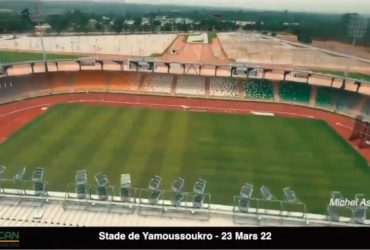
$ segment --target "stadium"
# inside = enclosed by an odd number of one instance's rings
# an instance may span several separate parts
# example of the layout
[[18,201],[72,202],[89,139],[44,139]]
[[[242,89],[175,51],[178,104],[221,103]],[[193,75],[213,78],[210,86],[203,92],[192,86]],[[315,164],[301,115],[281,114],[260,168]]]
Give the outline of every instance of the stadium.
[[[46,50],[61,53],[79,52],[87,56],[70,59],[31,61],[1,65],[0,91],[0,225],[13,226],[235,226],[241,225],[272,226],[352,226],[368,224],[367,207],[362,204],[369,197],[370,155],[370,81],[310,70],[319,65],[326,69],[338,69],[347,59],[310,48],[297,49],[292,45],[264,35],[237,33],[221,33],[211,41],[199,33],[187,40],[180,34],[122,36],[118,38],[67,37],[45,40]],[[5,38],[1,48],[8,50],[32,51],[40,48],[32,37]],[[369,73],[369,61],[356,59],[351,68],[359,72]],[[340,207],[330,202],[344,199],[360,201]],[[250,53],[245,52],[238,44],[244,44]],[[113,40],[111,47],[102,43]],[[315,51],[307,58],[305,51]],[[91,56],[98,47],[101,53]]]

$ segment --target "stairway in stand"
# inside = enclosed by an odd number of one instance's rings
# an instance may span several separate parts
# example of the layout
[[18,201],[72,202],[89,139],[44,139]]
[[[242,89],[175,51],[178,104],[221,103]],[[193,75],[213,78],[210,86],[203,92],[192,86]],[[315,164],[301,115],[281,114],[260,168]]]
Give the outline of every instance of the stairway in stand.
[[171,95],[174,95],[172,96],[176,95],[176,89],[178,77],[176,74],[173,78],[171,90]]

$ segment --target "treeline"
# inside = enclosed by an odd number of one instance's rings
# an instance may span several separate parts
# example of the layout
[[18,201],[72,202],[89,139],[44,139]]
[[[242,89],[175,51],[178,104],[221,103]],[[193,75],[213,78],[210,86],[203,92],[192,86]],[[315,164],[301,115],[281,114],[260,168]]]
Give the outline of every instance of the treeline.
[[[104,31],[115,32],[136,32],[145,31],[150,32],[173,31],[233,31],[238,29],[277,32],[289,32],[297,35],[300,41],[309,43],[314,39],[336,40],[350,43],[353,39],[348,36],[348,24],[351,16],[358,15],[349,13],[341,15],[335,14],[293,13],[288,11],[278,12],[266,11],[224,10],[206,9],[162,10],[158,9],[156,10],[150,9],[145,13],[141,12],[123,13],[110,12],[103,14],[99,12],[85,12],[78,10],[69,10],[62,13],[50,14],[46,16],[43,21],[49,24],[52,32],[62,32],[66,31],[75,32],[91,32],[96,31],[100,32]],[[0,13],[0,33],[33,32],[36,23],[30,10],[27,8],[17,12]],[[370,18],[368,18],[367,34],[362,38],[357,40],[357,44],[366,46],[370,46]],[[175,22],[177,18],[189,19],[192,22]],[[165,16],[169,22],[164,22],[157,18]],[[142,22],[142,18],[146,18],[146,22]]]

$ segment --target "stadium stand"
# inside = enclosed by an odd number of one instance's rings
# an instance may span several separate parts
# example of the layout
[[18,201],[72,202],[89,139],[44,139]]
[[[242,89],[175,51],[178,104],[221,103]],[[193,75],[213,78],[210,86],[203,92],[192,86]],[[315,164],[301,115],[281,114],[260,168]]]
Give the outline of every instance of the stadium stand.
[[28,88],[27,81],[26,82],[27,77],[9,77],[5,78],[0,78],[0,102],[5,102],[23,98],[26,98],[31,96],[31,94]]
[[70,92],[74,91],[75,85],[75,81],[76,73],[74,72],[60,72],[50,73],[50,85],[52,93],[59,93]]
[[140,79],[140,73],[132,72],[117,72],[112,78],[110,82],[109,81],[109,85],[108,89],[113,92],[126,91],[135,91],[137,90]]
[[337,90],[335,89],[328,87],[319,87],[317,91],[316,104],[317,106],[326,107],[335,107],[336,99]]
[[178,78],[176,90],[176,94],[195,95],[205,95],[205,79],[204,77],[192,76],[182,76]]
[[364,108],[363,112],[365,115],[370,117],[370,99],[368,99],[367,103]]
[[52,74],[44,74],[40,73],[42,74],[33,74],[29,77],[32,78],[27,82],[25,83],[32,93],[32,96],[45,95],[51,94],[50,93],[50,75]]
[[146,92],[163,93],[167,94],[171,93],[171,89],[172,85],[173,77],[172,75],[160,74],[152,75],[154,74],[147,74],[144,79],[141,89],[142,92]]
[[210,87],[209,92],[210,96],[231,97],[235,97],[239,96],[239,88],[237,80],[232,78],[211,78],[210,81]]
[[346,113],[352,113],[354,109],[355,109],[361,98],[361,95],[355,92],[341,90],[337,90],[338,95],[337,93],[336,109],[341,112]]
[[77,74],[76,79],[75,91],[105,91],[106,89],[106,83],[107,73],[103,71],[82,71]]
[[311,91],[311,86],[307,84],[301,84],[294,82],[293,82],[284,81],[280,82],[280,96],[283,101],[293,102],[308,103],[310,99]]
[[251,80],[250,78],[245,84],[245,88],[246,98],[249,99],[273,99],[274,97],[272,84],[270,81],[266,80],[255,79]]
[[[316,105],[320,107],[330,107],[334,108],[339,112],[351,114],[360,102],[362,96],[358,93],[341,89],[332,88],[328,87],[321,87],[318,89],[318,93],[316,101]],[[365,107],[366,110],[366,104]]]

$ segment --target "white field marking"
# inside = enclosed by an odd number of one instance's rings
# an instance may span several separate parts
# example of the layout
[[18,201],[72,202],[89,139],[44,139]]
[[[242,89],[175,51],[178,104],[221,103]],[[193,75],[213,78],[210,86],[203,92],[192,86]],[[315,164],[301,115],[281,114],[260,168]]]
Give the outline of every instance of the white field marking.
[[189,109],[189,111],[194,112],[207,112],[207,110],[202,110],[198,109],[200,110],[196,109]]
[[353,130],[353,128],[349,126],[342,124],[338,122],[337,121],[336,125],[346,128],[350,130]]
[[274,113],[260,112],[255,111],[251,111],[251,114],[255,115],[264,116],[274,116]]
[[[167,107],[172,107],[181,108],[185,105],[173,104],[149,103],[136,102],[120,101],[97,100],[87,100],[82,99],[78,100],[71,100],[67,102],[71,103],[82,102],[80,103],[96,102],[106,103],[119,104],[140,105],[152,106]],[[204,106],[189,106],[189,108],[196,108],[210,110],[217,110],[225,112],[241,111],[246,112],[250,112],[254,111],[250,109],[226,108],[228,109],[218,107]],[[278,111],[262,111],[265,112],[279,114],[287,115],[291,115],[309,118],[314,118],[314,116],[295,113],[286,112]]]
[[48,107],[42,107],[41,110],[44,111],[48,110]]
[[0,118],[16,113],[31,109],[42,107],[51,105],[48,102],[47,104],[43,104],[29,107],[24,108],[16,110],[14,110],[10,112],[3,114],[0,115]]

